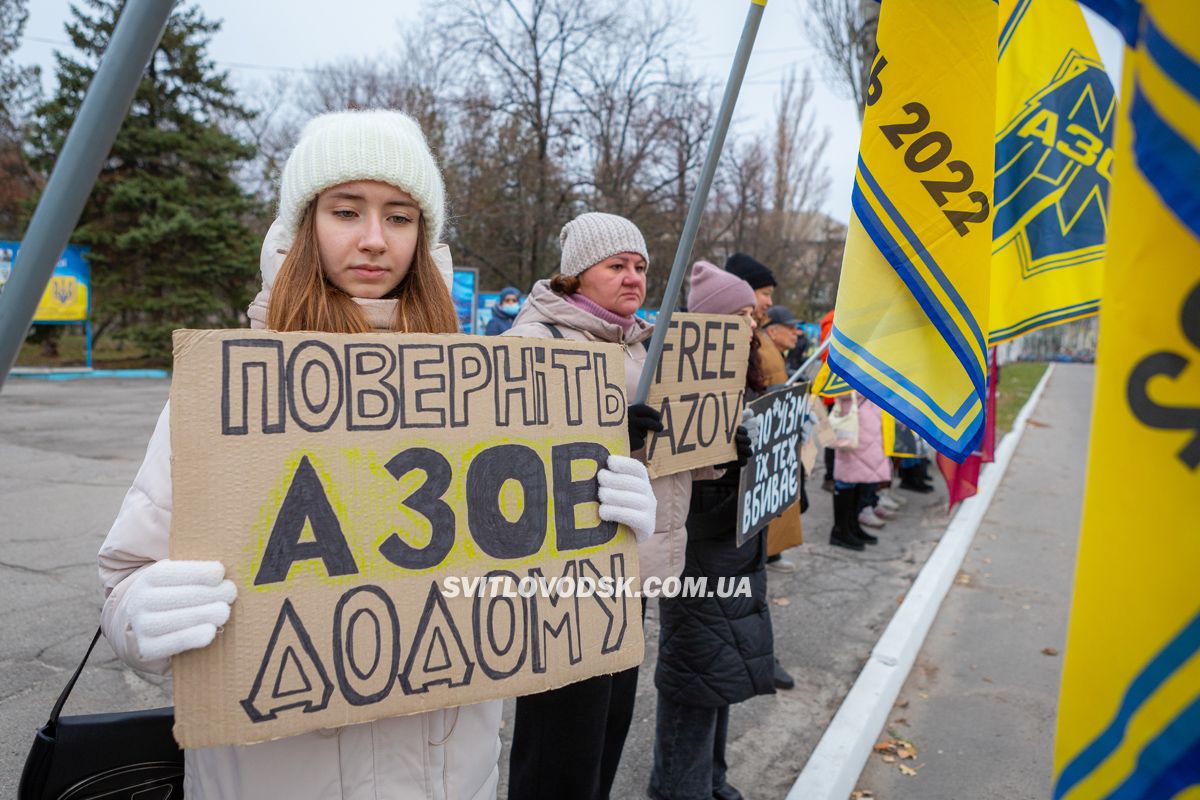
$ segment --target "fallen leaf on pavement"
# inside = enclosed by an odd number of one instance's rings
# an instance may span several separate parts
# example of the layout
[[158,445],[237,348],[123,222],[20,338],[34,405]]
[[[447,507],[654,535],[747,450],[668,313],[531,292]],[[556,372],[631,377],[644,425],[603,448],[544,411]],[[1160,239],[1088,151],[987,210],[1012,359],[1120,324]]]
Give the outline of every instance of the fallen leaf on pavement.
[[781,597],[777,598],[772,598],[771,603],[780,606],[785,607],[790,605],[790,599],[786,597]]
[[902,717],[894,720],[893,724],[900,725],[909,726],[909,723],[906,718]]
[[1050,647],[1046,647],[1041,650],[1042,654],[1048,656],[1057,656],[1059,652],[1056,648]]
[[1027,425],[1037,428],[1048,428],[1052,425],[1034,419],[1027,419]]
[[896,707],[903,709],[909,707],[909,701],[906,699],[896,702]]
[[967,572],[960,571],[954,580],[954,583],[958,585],[970,585],[971,581],[971,577]]
[[903,764],[899,764],[898,768],[901,774],[908,776],[913,776],[917,775],[917,770],[909,767]]
[[915,760],[917,753],[915,746],[902,746],[897,748],[896,753],[901,759],[910,760]]
[[897,760],[896,756],[892,755],[884,755],[881,757],[883,762],[891,764],[896,762]]
[[850,796],[850,800],[875,800],[875,796],[872,790],[854,790]]

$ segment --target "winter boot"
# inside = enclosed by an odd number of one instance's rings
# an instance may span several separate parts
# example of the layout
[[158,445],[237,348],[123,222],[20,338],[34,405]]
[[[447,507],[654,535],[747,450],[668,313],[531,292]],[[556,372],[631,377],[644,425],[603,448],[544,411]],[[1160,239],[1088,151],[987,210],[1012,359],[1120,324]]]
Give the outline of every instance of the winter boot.
[[930,462],[928,459],[924,459],[917,468],[919,472],[920,480],[928,485],[931,492],[934,487],[933,480],[930,474],[929,468]]
[[922,467],[913,465],[915,466],[904,467],[899,470],[901,479],[899,488],[923,494],[927,494],[933,491],[933,487],[922,480]]
[[[880,520],[886,522],[895,519],[897,515],[895,511],[889,508],[883,503],[881,498],[876,504],[868,509]],[[867,524],[865,522],[861,524]]]
[[854,493],[850,490],[836,490],[834,494],[834,524],[830,538],[831,545],[858,551],[866,549],[864,543],[854,535],[850,520],[854,519],[856,514]]
[[[866,544],[878,544],[879,538],[869,533],[862,527],[861,520],[863,512],[869,509],[869,506],[864,506],[865,491],[861,485],[856,485],[853,491],[854,503],[850,506],[851,511],[848,515],[848,521],[854,536]],[[879,520],[881,527],[884,521]]]
[[870,506],[865,506],[859,513],[857,517],[860,526],[864,526],[872,528],[883,528],[886,522],[885,518],[877,514],[874,507]]
[[879,501],[876,506],[877,510],[881,508],[893,513],[898,512],[902,505],[896,501],[890,493],[886,492],[879,492]]
[[794,688],[795,684],[795,680],[786,670],[782,665],[777,657],[774,660],[774,684],[776,689],[787,690]]

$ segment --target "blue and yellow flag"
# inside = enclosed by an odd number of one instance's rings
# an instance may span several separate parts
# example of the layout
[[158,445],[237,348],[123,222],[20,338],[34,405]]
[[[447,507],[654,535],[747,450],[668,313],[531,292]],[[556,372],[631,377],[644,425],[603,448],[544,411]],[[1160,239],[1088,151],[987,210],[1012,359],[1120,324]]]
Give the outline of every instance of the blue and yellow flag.
[[877,34],[879,52],[872,69],[829,358],[831,369],[950,457],[961,460],[975,449],[983,433],[990,278],[998,13],[996,0],[889,0],[881,5]]
[[1111,0],[1092,3],[1111,17],[1128,39],[1115,149],[1111,224],[1101,319],[1087,484],[1057,722],[1054,797],[1069,800],[1101,798],[1196,798],[1200,794],[1200,536],[1191,510],[1200,494],[1200,19],[1191,3],[1149,0],[1141,4]]
[[823,362],[811,386],[811,393],[827,398],[835,397],[854,391],[852,387],[836,374],[831,371],[827,362]]
[[993,345],[1039,328],[1095,314],[1099,307],[1108,219],[1107,199],[1113,166],[1112,135],[1117,104],[1113,89],[1076,0],[1001,0],[997,92],[992,276],[988,339]]

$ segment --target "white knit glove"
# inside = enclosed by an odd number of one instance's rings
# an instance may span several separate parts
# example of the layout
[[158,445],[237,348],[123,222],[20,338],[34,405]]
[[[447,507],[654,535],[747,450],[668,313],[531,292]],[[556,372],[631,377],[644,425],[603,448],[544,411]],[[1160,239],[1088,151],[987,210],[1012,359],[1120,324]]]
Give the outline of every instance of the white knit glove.
[[149,566],[137,577],[127,593],[129,621],[141,659],[152,661],[166,658],[188,650],[204,647],[213,641],[218,627],[226,622],[230,614],[230,605],[236,598],[236,587],[230,580],[224,580],[225,568],[219,561],[188,561],[164,559]]
[[614,454],[609,456],[606,469],[598,469],[597,476],[599,484],[599,515],[602,520],[625,524],[634,532],[637,542],[642,543],[654,535],[657,504],[645,466],[635,459]]

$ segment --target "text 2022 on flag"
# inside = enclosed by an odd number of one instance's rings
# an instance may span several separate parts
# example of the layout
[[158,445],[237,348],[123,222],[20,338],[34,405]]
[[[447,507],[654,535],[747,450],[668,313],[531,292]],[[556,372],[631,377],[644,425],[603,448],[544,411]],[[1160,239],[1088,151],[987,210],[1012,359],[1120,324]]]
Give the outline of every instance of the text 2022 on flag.
[[990,280],[998,12],[995,0],[890,0],[881,6],[877,37],[879,51],[871,75],[829,359],[831,369],[951,457],[960,460],[974,450],[983,432],[986,385],[986,338]]
[[1108,219],[1107,198],[1113,171],[1112,134],[1116,105],[1113,89],[1076,0],[1001,0],[997,89],[992,279],[988,331],[992,346],[1039,328],[1095,314],[1099,307]]
[[1196,523],[1185,511],[1200,493],[1200,20],[1191,4],[1177,2],[1109,3],[1094,3],[1127,37],[1121,112],[1116,133],[1112,212],[1100,330],[1087,484],[1057,722],[1054,798],[1194,798],[1200,788],[1200,583],[1196,575],[1200,546]]

